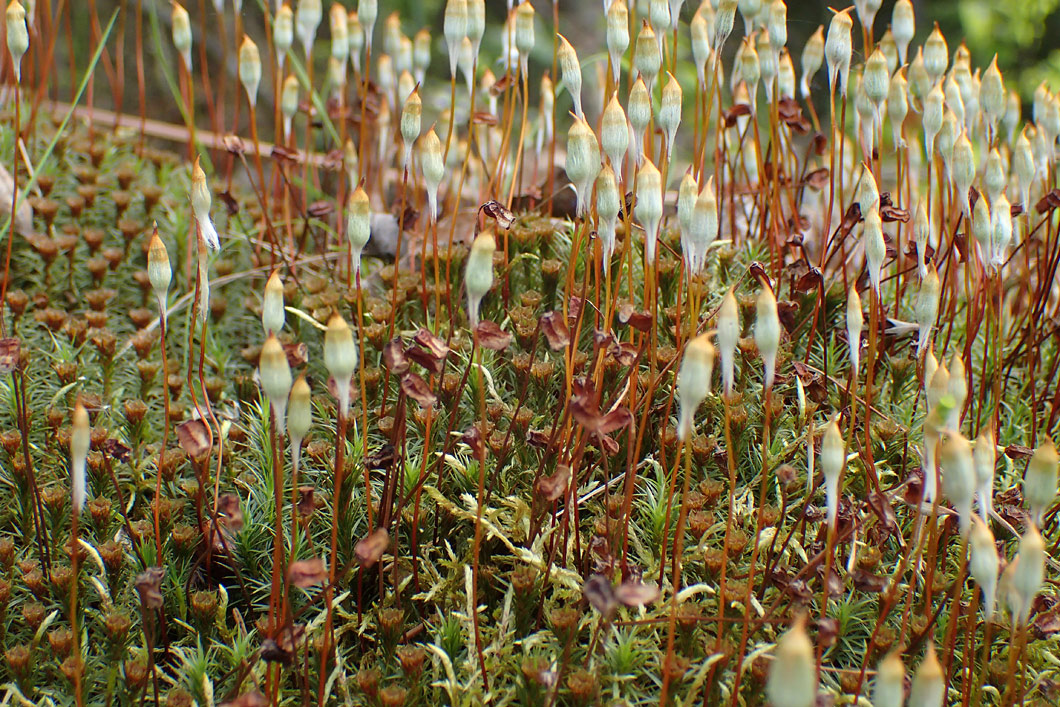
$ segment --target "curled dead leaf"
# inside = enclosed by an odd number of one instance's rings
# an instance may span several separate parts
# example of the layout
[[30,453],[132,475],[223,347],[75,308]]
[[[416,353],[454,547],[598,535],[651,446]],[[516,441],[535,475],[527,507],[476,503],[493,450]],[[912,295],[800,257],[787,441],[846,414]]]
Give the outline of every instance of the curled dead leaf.
[[481,458],[484,453],[484,447],[481,433],[478,426],[472,426],[461,435],[461,441],[469,447],[476,458]]
[[364,567],[371,567],[380,561],[389,543],[388,531],[384,528],[377,528],[366,536],[357,542],[355,549],[355,554],[359,563]]
[[382,352],[384,365],[388,371],[396,375],[402,375],[409,370],[409,362],[405,355],[403,343],[400,338],[396,337],[385,345]]
[[617,607],[617,602],[611,581],[601,574],[592,574],[585,582],[582,589],[583,595],[590,605],[605,618],[610,618]]
[[495,221],[499,227],[505,230],[509,230],[514,222],[515,216],[513,212],[500,203],[494,200],[490,200],[480,206],[480,211],[484,213]]
[[739,117],[746,116],[751,114],[751,109],[749,105],[741,103],[734,105],[724,113],[723,117],[726,127],[730,128],[736,125],[737,120]]
[[404,353],[405,357],[412,363],[416,363],[432,373],[437,374],[441,372],[444,367],[444,359],[439,359],[426,350],[416,344],[406,349]]
[[540,327],[545,336],[551,350],[559,350],[567,347],[570,343],[570,333],[568,328],[563,319],[562,313],[558,311],[553,311],[545,314],[539,319]]
[[116,438],[108,438],[102,443],[101,451],[113,459],[121,463],[126,462],[129,458],[132,450]]
[[536,484],[538,493],[549,503],[557,501],[566,493],[572,473],[571,467],[566,464],[558,464],[555,471],[552,475],[538,478]]
[[828,168],[823,167],[812,171],[805,176],[804,180],[804,184],[814,190],[821,191],[830,184],[830,173]]
[[476,327],[475,332],[479,345],[484,348],[496,351],[502,351],[510,345],[512,339],[512,335],[504,331],[494,322],[487,320],[482,320]]
[[200,461],[206,457],[212,446],[212,433],[208,426],[200,419],[193,419],[180,424],[176,428],[179,445],[193,460]]
[[1036,204],[1036,210],[1040,215],[1053,210],[1060,206],[1060,189],[1053,189],[1045,194]]
[[647,332],[651,330],[652,318],[650,313],[642,311],[636,311],[632,303],[626,302],[619,305],[616,311],[620,324],[628,325],[641,332]]
[[300,517],[304,519],[309,517],[316,511],[315,489],[311,486],[300,486],[298,489],[298,499],[296,507]]
[[320,557],[295,561],[290,564],[287,575],[290,584],[303,589],[324,584],[328,581],[328,574],[324,560]]
[[239,696],[232,700],[220,703],[220,707],[267,707],[269,701],[259,690],[253,689],[252,690]]
[[425,328],[421,328],[414,336],[414,341],[427,349],[431,356],[438,360],[443,360],[448,356],[450,349],[443,339],[438,337]]
[[659,587],[653,583],[645,583],[637,579],[628,579],[614,589],[615,598],[621,603],[627,606],[637,607],[656,602],[660,595]]
[[13,337],[0,338],[0,375],[10,373],[19,368],[21,348],[20,347],[20,339]]
[[292,369],[303,365],[307,363],[309,350],[306,344],[301,342],[283,344],[284,352],[286,356],[288,364]]
[[406,372],[401,379],[401,389],[407,396],[415,400],[424,408],[431,408],[437,400],[437,398],[430,389],[427,383],[417,374],[410,372]]
[[222,139],[224,147],[229,153],[237,156],[245,153],[245,145],[242,139],[237,135],[229,133],[229,134],[224,135]]
[[149,610],[159,609],[163,606],[164,600],[161,590],[161,584],[164,577],[164,569],[159,566],[151,566],[135,578],[134,585],[145,608]]

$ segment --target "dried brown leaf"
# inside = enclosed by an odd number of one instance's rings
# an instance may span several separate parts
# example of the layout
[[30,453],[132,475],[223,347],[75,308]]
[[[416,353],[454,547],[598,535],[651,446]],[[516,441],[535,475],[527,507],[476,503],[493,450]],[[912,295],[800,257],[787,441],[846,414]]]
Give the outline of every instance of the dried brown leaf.
[[414,336],[414,341],[427,349],[433,357],[439,360],[443,360],[448,356],[450,349],[443,339],[436,336],[425,328],[421,328]]
[[558,464],[556,470],[552,475],[540,477],[536,482],[537,492],[549,503],[554,502],[561,498],[566,492],[572,475],[572,471],[570,466],[566,464]]
[[151,566],[135,578],[134,585],[141,598],[144,607],[149,610],[159,609],[164,605],[164,599],[161,590],[161,584],[164,577],[164,569],[159,566]]
[[628,302],[624,302],[618,306],[616,312],[619,322],[624,325],[628,325],[639,331],[644,332],[650,331],[652,322],[652,317],[650,313],[642,311],[637,311],[632,304]]
[[325,563],[321,557],[307,559],[295,561],[290,564],[287,575],[290,584],[303,589],[324,584],[329,579]]
[[617,607],[617,602],[611,581],[599,574],[592,574],[585,582],[583,586],[583,595],[593,608],[606,618],[610,618]]
[[821,191],[830,184],[830,173],[828,168],[822,167],[807,174],[804,180],[804,184],[817,191]]
[[209,452],[212,446],[212,433],[208,426],[200,419],[193,419],[180,424],[176,428],[177,435],[179,444],[189,457],[200,462]]
[[567,347],[570,343],[570,333],[566,324],[563,320],[562,312],[556,311],[545,313],[540,319],[540,327],[545,336],[550,348],[555,351]]
[[407,396],[415,400],[424,408],[431,408],[437,400],[437,398],[430,389],[427,383],[418,375],[411,372],[406,372],[401,379],[401,389]]
[[512,339],[512,335],[504,331],[494,322],[487,320],[482,320],[476,327],[475,332],[480,346],[484,348],[496,351],[502,351],[508,347]]
[[500,203],[494,200],[490,200],[481,205],[480,210],[495,221],[499,227],[505,230],[509,230],[514,222],[515,216],[513,212]]
[[444,359],[438,359],[429,352],[417,345],[408,347],[404,352],[405,357],[411,362],[418,364],[427,370],[435,374],[441,373],[444,367]]
[[252,690],[239,696],[232,700],[220,703],[220,707],[267,707],[269,703],[266,697],[259,691],[253,688]]
[[283,349],[287,359],[288,364],[292,369],[307,363],[309,350],[306,344],[302,342],[283,344]]
[[660,593],[658,586],[653,583],[645,583],[636,579],[627,579],[614,589],[615,598],[621,603],[627,606],[638,607],[653,603],[658,600]]
[[376,564],[382,557],[389,543],[388,531],[384,528],[377,528],[356,543],[355,554],[359,563],[365,567],[370,567]]
[[8,337],[4,338],[0,338],[0,375],[11,373],[19,367],[20,361],[20,339],[13,337]]
[[395,375],[402,375],[409,370],[409,362],[405,355],[403,342],[399,337],[395,337],[385,345],[382,352],[384,365],[388,371]]

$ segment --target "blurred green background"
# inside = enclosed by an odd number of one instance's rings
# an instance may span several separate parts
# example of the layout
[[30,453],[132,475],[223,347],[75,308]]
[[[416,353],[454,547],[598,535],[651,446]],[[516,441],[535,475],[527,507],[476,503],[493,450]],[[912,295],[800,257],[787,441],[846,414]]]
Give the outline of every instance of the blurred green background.
[[[973,65],[985,69],[996,52],[1008,88],[1018,88],[1027,106],[1035,87],[1044,79],[1055,89],[1060,88],[1060,0],[913,0],[917,19],[917,34],[913,46],[923,43],[936,21],[948,39],[951,55],[963,38],[973,58]],[[539,16],[535,77],[551,63],[551,29],[554,6],[560,16],[560,31],[571,39],[585,64],[589,64],[605,50],[602,0],[531,0]],[[169,41],[170,0],[144,0],[147,79],[151,118],[180,121],[162,70],[176,71],[176,58]],[[423,27],[430,27],[435,37],[435,56],[430,72],[447,85],[448,73],[441,29],[445,0],[380,0],[376,38],[387,15],[398,11],[404,32],[410,36]],[[73,14],[73,32],[69,36],[65,27],[56,47],[56,64],[60,69],[60,79],[52,88],[52,96],[64,99],[70,95],[69,69],[72,65],[82,70],[90,58],[89,3],[83,0],[66,0],[67,11]],[[826,0],[788,0],[789,36],[788,45],[797,66],[804,42],[819,24],[827,24],[832,13]],[[128,14],[123,29],[127,74],[123,109],[133,112],[137,109],[133,54],[133,16],[138,0],[96,0],[97,13],[103,24],[117,6],[123,6]],[[205,8],[207,20],[207,47],[214,76],[221,65],[223,54],[214,0],[183,0],[192,17],[198,44],[200,11]],[[483,45],[484,56],[497,57],[500,49],[500,27],[507,10],[507,0],[487,0],[488,30]],[[243,0],[243,13],[249,33],[261,43],[264,38],[261,7],[272,6],[273,0]],[[235,81],[235,55],[231,16],[233,0],[225,0],[228,74]],[[874,23],[876,36],[882,35],[889,23],[894,0],[885,0]],[[318,36],[320,76],[327,53],[327,0],[323,0],[325,15]],[[698,0],[687,0],[682,10],[684,52],[687,52],[687,22],[698,5]],[[151,16],[157,17],[164,46],[161,56],[157,51],[152,33]],[[110,107],[108,91],[97,89],[97,105]],[[346,8],[355,8],[358,0],[341,0]],[[728,51],[735,51],[736,42],[728,42]],[[116,36],[110,41],[111,52],[116,45]],[[69,54],[71,44],[75,55],[72,63]],[[637,0],[646,11],[647,0]],[[737,33],[741,32],[742,22],[737,20]]]

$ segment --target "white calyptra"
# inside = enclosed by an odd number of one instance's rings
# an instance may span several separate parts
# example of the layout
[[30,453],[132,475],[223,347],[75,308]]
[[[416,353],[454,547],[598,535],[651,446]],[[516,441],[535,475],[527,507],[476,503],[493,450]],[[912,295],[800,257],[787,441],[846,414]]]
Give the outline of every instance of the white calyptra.
[[625,0],[613,0],[607,9],[606,18],[606,40],[612,72],[612,78],[617,86],[620,77],[622,65],[621,59],[629,45],[630,41],[628,25],[628,9]]
[[972,509],[976,488],[976,476],[970,442],[958,432],[951,430],[946,436],[940,448],[940,463],[942,478],[943,491],[958,513],[961,534],[966,536],[971,529],[973,513]]
[[199,229],[199,233],[206,246],[211,250],[216,251],[220,249],[220,244],[218,234],[210,216],[210,210],[212,202],[212,197],[207,184],[205,172],[201,168],[199,159],[197,156],[193,166],[192,178],[191,201],[194,217]]
[[929,264],[926,269],[926,274],[922,277],[920,287],[914,307],[914,312],[919,331],[918,336],[917,353],[918,357],[927,346],[937,320],[941,291],[941,284],[934,264]]
[[352,263],[358,286],[360,282],[361,255],[370,238],[371,232],[371,216],[370,201],[367,193],[362,186],[358,186],[351,195],[347,207],[347,238],[351,247]]
[[949,62],[948,46],[944,37],[936,23],[923,48],[923,59],[924,67],[932,83],[937,85],[945,73]]
[[[172,6],[171,25],[172,40],[175,48],[181,56],[186,70],[190,74],[192,70],[192,34],[189,15],[185,8],[177,2],[173,2]],[[8,27],[11,28],[11,5],[8,7]],[[9,49],[11,49],[11,37],[9,33]],[[17,2],[12,4],[21,7]]]
[[273,271],[265,285],[262,307],[262,323],[265,334],[279,334],[283,327],[285,322],[284,297],[284,287],[278,271]]
[[301,444],[310,429],[312,422],[312,412],[311,389],[303,373],[297,378],[292,386],[288,403],[287,429],[291,448],[293,470],[297,475],[301,452]]
[[987,425],[974,442],[973,457],[977,487],[976,494],[980,517],[988,523],[993,511],[992,497],[997,454],[996,443],[992,429]]
[[644,162],[644,134],[651,121],[652,115],[651,97],[646,84],[639,76],[631,90],[627,106],[627,114],[634,138],[634,151],[635,163],[638,167]]
[[990,263],[997,268],[1001,268],[1006,262],[1008,255],[1008,249],[1013,237],[1013,220],[1011,216],[1011,204],[1003,192],[997,199],[992,214],[992,233]]
[[437,200],[438,189],[445,176],[445,169],[442,144],[433,126],[420,138],[420,165],[426,188],[428,199],[428,213],[431,223],[437,222],[438,206]]
[[617,91],[615,91],[604,110],[601,119],[601,128],[600,139],[602,150],[610,161],[612,167],[617,175],[621,173],[623,165],[629,144],[629,125],[624,111],[618,99]]
[[701,7],[695,14],[690,22],[691,47],[693,56],[693,62],[696,68],[698,85],[702,91],[706,85],[706,68],[712,57],[711,42],[712,23],[708,20]]
[[470,326],[473,331],[477,327],[479,320],[479,311],[482,299],[493,285],[493,255],[496,249],[496,241],[491,231],[484,231],[478,234],[472,244],[471,251],[467,261],[465,276],[465,287],[468,299],[468,314]]
[[946,427],[955,430],[959,430],[961,417],[968,393],[967,372],[958,348],[952,355],[948,369],[949,377],[947,393],[952,399],[952,406],[949,410],[946,421]]
[[924,101],[922,120],[923,136],[925,151],[929,161],[933,161],[935,146],[935,140],[942,127],[944,116],[945,98],[941,86],[936,84],[930,91]]
[[603,268],[605,276],[609,270],[610,262],[615,249],[616,230],[617,222],[622,207],[617,179],[615,173],[610,164],[605,164],[596,179],[596,209],[598,221],[597,231],[601,242],[601,251]]
[[695,259],[694,246],[692,242],[692,233],[696,199],[697,201],[699,188],[691,167],[689,167],[682,179],[679,186],[676,206],[680,237],[682,255],[686,271],[691,277],[692,273],[692,264]]
[[994,537],[987,523],[976,516],[973,523],[969,544],[970,555],[969,560],[969,572],[982,591],[982,598],[981,605],[986,619],[991,620],[995,612],[1000,562]]
[[573,112],[580,118],[584,118],[581,99],[582,81],[581,66],[576,51],[570,43],[562,34],[558,34],[559,41],[558,56],[558,62],[563,83],[571,97],[573,104]]
[[402,165],[405,172],[410,168],[413,146],[420,136],[422,119],[422,100],[419,95],[418,89],[414,89],[405,100],[400,120],[400,128],[404,149]]
[[278,435],[284,434],[286,425],[286,409],[289,395],[292,384],[292,376],[285,351],[274,333],[270,333],[262,347],[259,362],[259,375],[262,389],[269,401],[273,414]]
[[771,288],[767,285],[760,293],[756,302],[757,315],[755,324],[754,335],[755,342],[763,361],[764,370],[763,387],[767,390],[771,389],[774,381],[776,361],[781,335],[781,326],[778,315],[776,298]]
[[988,153],[983,170],[982,180],[986,195],[991,205],[995,204],[1002,193],[1008,181],[1005,163],[999,151],[996,147]]
[[1035,162],[1035,154],[1027,137],[1027,130],[1031,128],[1028,126],[1020,131],[1020,135],[1015,141],[1015,145],[1012,149],[1012,170],[1020,184],[1020,199],[1025,205],[1030,199],[1030,186],[1035,183],[1035,176],[1038,171],[1038,166]]
[[730,289],[725,295],[720,306],[717,317],[717,337],[721,363],[724,391],[727,396],[731,394],[734,382],[735,352],[740,333],[739,310],[733,291]]
[[645,248],[644,252],[645,266],[654,265],[656,257],[656,250],[660,224],[663,214],[663,187],[660,173],[650,159],[646,159],[638,172],[634,214],[643,227],[645,234]]
[[898,0],[895,4],[892,14],[891,28],[899,53],[899,64],[905,64],[907,58],[909,45],[915,34],[915,14],[911,0]]
[[666,140],[666,151],[668,159],[671,157],[677,133],[681,120],[683,95],[680,85],[673,75],[667,72],[667,82],[663,85],[658,119],[659,127],[663,130]]
[[804,99],[811,94],[811,82],[820,69],[824,61],[825,45],[823,26],[819,26],[807,42],[800,57],[800,65],[802,73],[800,81],[800,94]]
[[714,53],[716,56],[733,31],[736,12],[738,8],[738,0],[719,0],[714,18],[713,47]]
[[917,250],[918,271],[921,278],[925,277],[927,273],[926,256],[926,250],[930,240],[931,232],[931,227],[927,211],[924,200],[920,200],[917,205],[915,212],[913,225],[914,236]]
[[871,284],[876,296],[880,297],[880,289],[883,263],[886,256],[886,246],[882,231],[882,220],[878,209],[871,209],[865,217],[863,231],[863,241],[867,268]]
[[943,707],[946,690],[945,678],[942,667],[937,658],[934,643],[929,641],[926,655],[914,674],[908,703],[908,707]]
[[817,673],[815,666],[813,645],[805,629],[805,615],[800,615],[789,630],[780,637],[777,643],[766,687],[767,698],[774,707],[811,707],[815,704],[817,693]]
[[677,378],[679,412],[678,439],[684,441],[688,439],[693,431],[695,413],[702,401],[710,394],[712,373],[715,354],[714,346],[709,342],[709,334],[701,334],[687,343]]
[[156,225],[149,245],[147,270],[150,283],[158,304],[161,316],[165,316],[166,302],[168,292],[172,277],[172,271],[167,249],[164,243],[159,236]]
[[710,175],[706,184],[699,193],[695,201],[689,233],[690,267],[694,273],[701,273],[705,265],[707,252],[718,235],[719,229],[719,216],[714,184],[714,176]]
[[261,78],[262,70],[259,51],[256,45],[249,36],[245,36],[240,47],[238,71],[240,80],[252,109],[256,106],[257,96]]
[[891,650],[878,666],[877,673],[873,686],[872,697],[872,707],[903,707],[905,695],[905,669],[897,650]]
[[1058,468],[1060,468],[1060,458],[1051,440],[1047,439],[1036,449],[1028,463],[1023,484],[1023,495],[1033,521],[1037,524],[1041,523],[1046,510],[1053,502],[1057,493]]
[[895,147],[904,147],[906,143],[903,136],[903,125],[909,110],[908,95],[908,83],[905,77],[905,68],[903,67],[894,73],[891,79],[886,103],[888,115],[892,126],[892,137]]
[[1031,523],[1020,539],[1018,554],[1018,562],[1012,578],[1012,590],[1019,599],[1020,608],[1018,622],[1023,625],[1027,622],[1033,603],[1045,580],[1046,545],[1035,524]]
[[825,44],[825,55],[828,65],[830,86],[832,90],[838,90],[840,95],[846,96],[852,51],[851,39],[852,21],[850,17],[851,8],[847,8],[834,14],[830,23]]
[[310,57],[317,30],[322,19],[322,5],[320,0],[300,0],[297,7],[295,18],[299,39],[302,44],[306,58]]
[[294,17],[292,8],[285,3],[277,9],[273,21],[273,43],[280,69],[284,68],[287,55],[294,41]]
[[851,366],[851,375],[854,380],[858,379],[861,341],[861,333],[864,326],[864,318],[861,299],[857,292],[856,285],[852,284],[847,298],[846,325],[849,355]]
[[443,20],[443,33],[449,56],[451,78],[456,79],[459,50],[461,42],[467,35],[468,9],[466,0],[448,0],[445,8]]
[[588,122],[582,118],[575,115],[567,136],[567,146],[565,167],[567,175],[576,189],[577,203],[577,214],[582,217],[587,213],[590,205],[592,187],[600,168],[600,146],[596,136]]
[[324,337],[324,364],[333,384],[337,399],[339,416],[344,417],[348,414],[350,403],[350,382],[358,364],[358,355],[352,332],[346,322],[338,313],[334,313],[329,319]]
[[822,440],[819,460],[825,484],[826,498],[826,518],[830,527],[834,529],[837,516],[839,485],[846,463],[845,445],[838,424],[838,416],[834,416],[826,426]]
[[72,414],[72,425],[70,441],[71,484],[72,505],[78,513],[84,508],[86,497],[86,463],[91,441],[91,434],[88,413],[79,399]]

